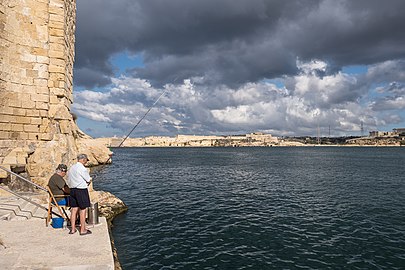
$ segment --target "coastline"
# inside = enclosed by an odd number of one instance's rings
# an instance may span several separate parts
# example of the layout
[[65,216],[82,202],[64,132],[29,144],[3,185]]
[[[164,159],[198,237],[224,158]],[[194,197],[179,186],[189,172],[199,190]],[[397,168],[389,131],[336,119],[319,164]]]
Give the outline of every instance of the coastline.
[[[235,148],[242,147],[240,148],[247,147],[261,147],[265,148],[278,147],[284,147],[288,148],[289,147],[398,147],[405,146],[405,145],[395,144],[396,145],[384,144],[371,145],[351,144],[318,144],[320,145],[314,144],[304,144],[300,145],[296,144],[298,145],[248,145],[240,146],[242,145],[236,146],[161,146],[157,145],[141,146],[122,146],[119,148],[229,148],[233,147]],[[113,148],[115,147],[110,147]]]
[[178,135],[174,137],[156,136],[151,136],[140,138],[127,138],[125,141],[118,137],[94,138],[98,143],[110,148],[119,147],[280,147],[301,146],[305,147],[322,146],[405,146],[405,136],[383,137],[323,137],[319,138],[311,137],[275,137],[270,134],[258,133],[250,133],[250,134],[231,136]]
[[112,223],[115,217],[127,211],[128,209],[124,202],[117,197],[113,194],[109,192],[103,191],[93,191],[93,194],[90,194],[91,198],[99,203],[98,211],[100,216],[105,218],[107,223],[108,232],[110,240],[111,248],[114,261],[114,270],[122,270],[118,255],[114,240],[112,233],[113,224]]
[[106,218],[107,222],[108,232],[110,240],[113,258],[114,260],[114,269],[117,270],[122,270],[121,263],[120,264],[118,253],[116,248],[114,239],[112,233],[113,225],[112,223],[114,218],[119,215],[127,211],[127,207],[121,211],[114,213],[115,214],[107,219]]

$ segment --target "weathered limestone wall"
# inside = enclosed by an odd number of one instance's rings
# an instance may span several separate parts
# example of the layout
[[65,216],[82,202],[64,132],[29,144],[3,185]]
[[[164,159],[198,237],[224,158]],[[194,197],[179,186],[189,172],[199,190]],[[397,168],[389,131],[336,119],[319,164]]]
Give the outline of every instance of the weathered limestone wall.
[[[87,154],[92,165],[104,164],[109,158],[111,153],[105,145],[98,143],[79,130],[70,111],[73,100],[73,73],[75,34],[76,0],[0,0],[0,165],[34,181],[41,185],[45,186],[59,163],[64,163],[69,166],[76,162],[76,157],[79,152]],[[91,190],[90,194],[93,201],[99,201],[102,213],[111,219],[121,212],[126,210],[125,204],[113,195],[109,193]],[[27,190],[26,186],[20,184],[15,176],[10,176],[4,171],[0,169],[0,184],[5,183],[12,189]]]
[[[14,170],[26,170],[33,180],[42,184],[46,181],[59,163],[73,164],[78,151],[83,150],[78,148],[81,134],[70,112],[70,108],[73,101],[73,74],[76,8],[76,0],[1,0],[0,6],[0,163],[4,167]],[[5,172],[0,169],[0,178],[4,177]],[[108,160],[108,154],[103,159]]]
[[0,134],[0,139],[29,140],[38,140],[49,141],[59,134],[71,134],[73,119],[69,112],[72,101],[72,82],[74,51],[74,41],[75,1],[52,0],[48,1],[32,0],[23,1],[7,0],[0,4],[0,16],[1,30],[0,34],[1,48],[1,74],[0,85],[2,93],[0,112],[1,119]]

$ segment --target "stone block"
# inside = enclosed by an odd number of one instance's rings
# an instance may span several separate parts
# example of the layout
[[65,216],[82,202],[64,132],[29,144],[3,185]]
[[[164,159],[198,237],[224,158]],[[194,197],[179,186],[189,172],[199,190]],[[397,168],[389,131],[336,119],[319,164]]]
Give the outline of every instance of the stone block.
[[33,101],[40,102],[44,102],[48,103],[49,101],[49,95],[45,94],[31,94],[31,98]]
[[49,108],[49,103],[44,102],[36,101],[36,109],[44,110],[48,110]]
[[24,78],[19,77],[18,82],[20,82],[20,83],[28,86],[32,86],[34,85],[33,78],[27,77],[22,77]]
[[37,87],[36,88],[36,92],[34,93],[41,94],[45,94],[49,95],[49,90],[48,86],[44,87],[46,86],[39,86]]
[[26,69],[27,70],[32,70],[35,63],[33,62],[28,62],[20,61],[21,67],[22,68]]
[[16,119],[17,117],[13,115],[0,115],[0,123],[15,123],[16,121]]
[[43,118],[42,121],[42,123],[40,127],[40,133],[45,133],[50,132],[50,125],[51,123],[49,119],[47,118]]
[[24,131],[26,132],[33,133],[37,132],[35,133],[39,132],[39,125],[24,124]]
[[6,156],[3,161],[3,163],[12,165],[17,164],[17,158],[14,152],[12,152]]
[[10,139],[11,135],[10,137],[10,132],[8,131],[1,131],[0,129],[0,139]]
[[10,123],[0,123],[0,130],[7,131],[13,130],[12,129],[12,124]]
[[22,107],[21,104],[21,100],[17,99],[9,99],[7,103],[8,105],[8,106],[17,108],[21,108]]
[[64,28],[64,22],[54,21],[50,21],[49,24],[50,29],[59,29],[63,30]]
[[[49,71],[48,64],[38,63],[36,63],[33,68],[33,69],[38,71],[37,76],[39,78],[43,78],[48,79],[49,77]],[[45,86],[48,84],[43,84],[40,86]],[[36,82],[35,78],[34,81],[35,82]]]
[[20,55],[20,59],[21,61],[30,62],[28,63],[36,62],[37,60],[37,59],[36,55],[28,53],[25,53]]
[[37,87],[33,86],[24,85],[23,87],[23,91],[20,92],[28,94],[33,93],[37,93],[36,90],[37,92]]
[[50,64],[49,67],[49,72],[64,73],[65,71],[65,67],[63,66],[58,66]]
[[[65,20],[63,14],[62,15],[60,14],[50,14],[49,19],[49,21],[55,21],[64,23]],[[62,35],[60,36],[64,36],[64,31],[62,31]],[[51,33],[51,30],[50,33],[51,35],[55,35]]]
[[21,107],[25,109],[31,109],[35,108],[35,102],[29,99],[22,99],[21,102]]
[[48,10],[44,9],[42,9],[36,8],[34,11],[34,15],[35,17],[43,20],[47,20],[49,16]]
[[52,141],[53,139],[53,134],[49,133],[43,133],[40,135],[40,139],[44,141]]
[[59,102],[59,101],[58,97],[51,95],[50,98],[50,104],[52,105],[60,103]]
[[14,84],[9,84],[8,88],[10,92],[20,93],[24,93],[28,92],[25,90],[30,87],[32,88],[32,86],[31,86],[20,84],[12,83]]
[[37,56],[37,61],[35,62],[42,64],[49,64],[49,57],[47,56]]
[[23,124],[29,124],[31,123],[31,119],[30,117],[22,116],[17,116],[16,119],[16,123]]
[[50,65],[58,66],[61,67],[65,68],[66,66],[66,61],[62,59],[52,58],[50,60]]
[[2,99],[8,100],[6,102],[6,103],[10,100],[14,100],[18,99],[19,95],[19,93],[15,92],[6,92],[2,94]]
[[[44,23],[43,25],[39,24],[36,25],[36,29],[35,29],[38,36],[39,37],[35,40],[46,41],[48,41],[49,31],[48,26]],[[45,49],[48,49],[47,43],[45,43],[45,45]],[[39,43],[38,45],[40,46],[44,43]]]
[[33,141],[38,140],[39,140],[40,136],[40,134],[38,133],[28,133],[28,139],[31,140],[35,140]]
[[24,132],[20,132],[20,134],[19,135],[21,140],[28,140],[29,138],[29,134]]
[[52,43],[48,46],[50,46],[50,51],[65,51],[65,45],[63,44]]
[[[51,36],[62,37],[64,36],[64,30],[56,28],[50,28],[49,31],[49,33]],[[52,49],[51,50],[52,52]]]
[[50,36],[49,39],[50,42],[52,43],[63,44],[64,46],[65,42],[65,38],[63,37]]
[[31,124],[36,125],[41,125],[42,123],[42,119],[40,118],[31,118]]
[[18,153],[16,158],[17,160],[17,164],[24,165],[27,163],[27,157],[22,154],[24,153]]
[[21,140],[21,133],[23,132],[11,131],[9,133],[9,139],[17,140]]
[[66,91],[64,89],[60,88],[50,88],[50,94],[53,95],[60,97],[62,97],[66,95]]
[[14,113],[14,108],[6,106],[1,106],[0,109],[0,115],[13,115]]
[[12,124],[12,130],[15,131],[20,132],[24,131],[23,126],[23,124]]
[[[7,148],[11,149],[15,147],[16,146],[14,141],[10,140],[0,140],[0,148]],[[3,159],[5,155],[6,156],[5,154],[3,157]]]
[[[64,1],[62,0],[53,0],[49,2],[49,6],[55,8],[64,8]],[[57,13],[60,13],[58,14],[62,13],[62,15],[64,11],[63,9]]]
[[[31,54],[35,56],[49,57],[48,56],[48,49],[44,48],[35,47],[31,48]],[[31,62],[37,62],[37,61],[36,57],[34,61]]]
[[[9,173],[7,171],[0,169],[0,178],[7,178]],[[4,168],[10,171],[11,169],[9,164],[4,164],[5,163],[3,159],[3,164],[0,165]]]
[[37,110],[33,110],[27,109],[26,113],[26,117],[27,116],[31,117],[40,116],[40,112]]
[[65,79],[65,74],[63,73],[51,73],[49,77],[49,80],[56,81],[64,81]]
[[65,57],[65,55],[64,51],[49,51],[49,57],[53,58],[57,58],[64,59]]
[[61,122],[60,120],[60,127],[61,133],[66,134],[70,134],[72,131],[71,125],[70,121],[66,120],[62,120]]
[[[30,70],[26,70],[26,76],[35,78],[38,77],[38,71],[36,70],[28,69]],[[35,79],[34,80],[35,82]]]
[[48,110],[39,110],[40,116],[43,117],[48,117],[49,113],[48,114]]
[[30,100],[31,96],[31,94],[29,93],[19,93],[18,96],[18,98],[24,101],[25,100]]
[[11,114],[18,116],[25,116],[26,114],[26,109],[18,108],[13,108],[13,113]]
[[67,120],[71,119],[71,115],[68,109],[68,108],[63,105],[57,104],[59,105],[51,105],[49,109],[49,117],[54,119],[57,120]]

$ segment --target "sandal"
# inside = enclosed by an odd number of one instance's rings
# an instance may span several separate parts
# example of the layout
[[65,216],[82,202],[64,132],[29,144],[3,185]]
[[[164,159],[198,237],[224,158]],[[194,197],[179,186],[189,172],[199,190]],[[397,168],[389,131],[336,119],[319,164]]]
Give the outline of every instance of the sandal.
[[78,231],[77,230],[73,231],[71,230],[70,229],[69,234],[74,234]]
[[81,233],[80,231],[80,235],[86,235],[91,234],[93,233],[89,230],[85,231],[87,232]]

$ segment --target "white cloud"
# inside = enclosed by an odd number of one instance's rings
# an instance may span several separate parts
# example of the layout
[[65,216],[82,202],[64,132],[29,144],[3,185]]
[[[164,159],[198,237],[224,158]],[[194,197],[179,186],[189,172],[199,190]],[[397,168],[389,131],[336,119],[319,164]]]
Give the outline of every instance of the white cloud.
[[319,60],[313,60],[309,62],[304,62],[297,59],[297,68],[300,70],[302,74],[309,75],[316,75],[315,71],[320,71],[325,72],[327,67],[327,63],[323,61]]
[[[397,70],[398,77],[401,78],[401,70],[395,67],[394,63],[385,63],[371,67],[366,75],[356,75],[339,72],[329,75],[319,76],[316,71],[328,69],[327,64],[318,60],[307,63],[302,62],[298,63],[302,73],[296,76],[285,77],[278,79],[285,84],[280,86],[265,81],[245,84],[236,89],[225,86],[202,86],[192,78],[185,80],[179,85],[169,84],[160,89],[152,87],[146,80],[127,77],[114,78],[110,91],[98,92],[87,90],[75,93],[74,110],[81,116],[96,121],[106,122],[112,127],[121,129],[124,133],[132,128],[162,93],[167,91],[144,120],[137,134],[155,135],[200,134],[270,131],[276,135],[316,135],[318,125],[326,136],[325,130],[330,128],[333,136],[355,134],[359,132],[362,121],[368,131],[386,125],[403,121],[400,111],[405,108],[404,89],[402,82],[395,81],[372,87],[370,79],[374,78],[381,83],[382,77],[378,70],[383,71],[382,67],[390,66],[390,70]],[[392,114],[382,114],[378,112],[391,110]]]
[[81,102],[81,100],[94,102],[97,103],[104,102],[102,101],[108,100],[109,96],[110,98],[110,93],[106,93],[98,92],[88,90],[84,90],[82,91],[74,92],[74,97],[75,99],[79,99],[79,102]]

